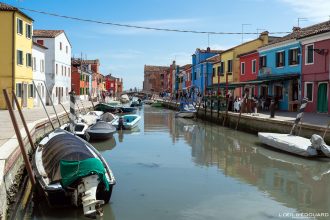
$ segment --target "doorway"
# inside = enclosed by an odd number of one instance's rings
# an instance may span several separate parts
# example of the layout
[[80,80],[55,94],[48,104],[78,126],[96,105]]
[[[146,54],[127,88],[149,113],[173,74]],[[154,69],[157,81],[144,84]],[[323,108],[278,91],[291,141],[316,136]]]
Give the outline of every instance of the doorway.
[[317,102],[317,112],[322,113],[327,113],[328,111],[328,83],[320,83],[318,87]]
[[22,99],[22,107],[27,107],[27,103],[28,91],[28,85],[27,83],[23,83]]

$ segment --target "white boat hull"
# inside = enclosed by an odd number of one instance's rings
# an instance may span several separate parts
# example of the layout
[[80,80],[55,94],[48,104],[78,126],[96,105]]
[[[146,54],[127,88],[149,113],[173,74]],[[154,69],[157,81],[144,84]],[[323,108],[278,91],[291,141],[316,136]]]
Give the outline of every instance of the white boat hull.
[[259,139],[262,143],[277,149],[285,151],[294,154],[306,157],[310,157],[318,155],[318,153],[316,149],[312,147],[310,140],[310,139],[305,138],[288,134],[271,133],[259,132],[258,135]]
[[194,112],[177,112],[175,116],[177,117],[188,118],[194,118],[196,113]]

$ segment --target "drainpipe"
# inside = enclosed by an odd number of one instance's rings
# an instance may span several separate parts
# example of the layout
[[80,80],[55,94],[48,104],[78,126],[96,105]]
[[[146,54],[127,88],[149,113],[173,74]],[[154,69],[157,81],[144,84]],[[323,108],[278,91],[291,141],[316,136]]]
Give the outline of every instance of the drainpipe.
[[[12,91],[16,91],[15,84],[15,52],[16,54],[15,48],[16,44],[15,43],[15,16],[16,12],[14,10],[12,17],[13,21],[12,28]],[[12,94],[11,98],[11,102],[14,109],[16,109],[16,108],[14,104],[14,98]]]

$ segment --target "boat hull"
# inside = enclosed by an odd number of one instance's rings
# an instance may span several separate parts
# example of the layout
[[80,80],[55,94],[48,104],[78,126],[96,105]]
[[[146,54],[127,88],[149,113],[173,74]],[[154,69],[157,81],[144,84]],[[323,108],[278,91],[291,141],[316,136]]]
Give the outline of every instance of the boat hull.
[[317,150],[314,148],[312,148],[311,143],[309,139],[298,136],[291,135],[289,134],[267,133],[263,132],[259,132],[258,135],[260,142],[274,148],[293,154],[306,157],[310,157],[317,156],[318,154]]
[[196,114],[196,112],[178,112],[174,115],[177,117],[186,118],[194,118]]

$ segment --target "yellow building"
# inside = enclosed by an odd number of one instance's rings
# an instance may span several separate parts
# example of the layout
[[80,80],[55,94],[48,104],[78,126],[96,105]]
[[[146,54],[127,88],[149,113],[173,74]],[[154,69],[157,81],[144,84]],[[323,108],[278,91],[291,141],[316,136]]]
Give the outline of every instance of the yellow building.
[[[250,51],[255,50],[264,45],[268,44],[269,38],[267,30],[266,32],[262,32],[258,38],[241,44],[224,51],[221,54],[221,60],[213,65],[213,67],[216,72],[215,76],[213,78],[213,84],[215,88],[218,83],[218,73],[220,76],[220,86],[223,90],[225,88],[225,84],[228,82],[229,86],[231,82],[239,82],[240,70],[239,55]],[[235,89],[235,96],[239,95],[239,91]],[[227,78],[228,75],[228,80]]]
[[33,108],[33,101],[34,91],[32,81],[33,76],[32,69],[32,31],[33,19],[13,6],[12,6],[0,2],[0,25],[1,29],[0,40],[0,46],[1,50],[0,55],[0,109],[5,109],[6,107],[2,90],[6,88],[10,95],[13,87],[22,107]]

